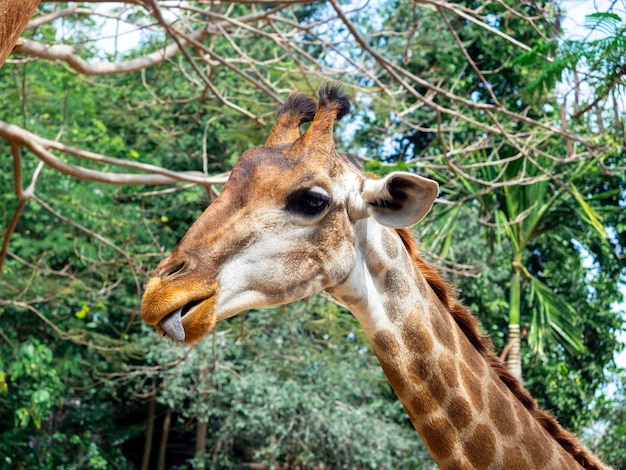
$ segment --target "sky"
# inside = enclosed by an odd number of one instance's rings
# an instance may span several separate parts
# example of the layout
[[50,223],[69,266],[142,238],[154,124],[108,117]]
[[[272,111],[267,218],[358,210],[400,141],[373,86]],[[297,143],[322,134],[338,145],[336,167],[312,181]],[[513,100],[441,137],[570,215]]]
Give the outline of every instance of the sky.
[[562,22],[562,26],[564,31],[564,37],[567,39],[579,40],[590,39],[596,39],[600,36],[597,34],[589,36],[589,32],[584,29],[585,16],[593,13],[597,11],[607,11],[613,4],[613,11],[623,17],[626,10],[626,0],[562,0],[561,5],[566,9],[566,15]]

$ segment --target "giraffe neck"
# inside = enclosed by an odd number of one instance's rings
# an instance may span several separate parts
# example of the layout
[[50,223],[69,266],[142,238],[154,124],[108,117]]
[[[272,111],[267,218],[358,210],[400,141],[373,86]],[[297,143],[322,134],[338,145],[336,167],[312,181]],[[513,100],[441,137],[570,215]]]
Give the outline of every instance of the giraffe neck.
[[533,400],[525,405],[514,394],[464,332],[422,273],[396,231],[379,225],[369,218],[356,223],[357,263],[355,269],[343,284],[329,292],[347,306],[362,324],[387,377],[437,464],[443,469],[533,468],[538,469],[602,468],[601,464],[582,467],[544,428],[532,414]]

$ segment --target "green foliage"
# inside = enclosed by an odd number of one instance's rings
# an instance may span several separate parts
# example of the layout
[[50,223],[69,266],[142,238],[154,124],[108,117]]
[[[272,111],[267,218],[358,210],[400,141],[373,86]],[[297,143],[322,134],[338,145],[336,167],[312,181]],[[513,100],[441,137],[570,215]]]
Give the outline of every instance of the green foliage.
[[402,161],[398,161],[393,164],[384,164],[378,160],[370,160],[365,163],[365,171],[382,177],[390,173],[397,171],[409,171],[416,166],[410,165]]
[[545,284],[535,277],[531,275],[529,302],[537,306],[532,311],[532,317],[530,321],[530,328],[528,334],[528,341],[534,351],[544,352],[546,340],[552,339],[553,343],[562,345],[571,355],[582,352],[584,348],[580,337],[580,333],[574,325],[573,321],[576,312],[572,306],[560,298]]
[[[100,439],[110,432],[111,422],[101,420],[106,416],[113,416],[114,405],[101,400],[106,396],[94,390],[82,390],[75,388],[82,382],[91,385],[84,375],[86,367],[78,348],[60,344],[45,345],[39,338],[28,338],[9,356],[3,347],[0,363],[0,451],[3,467],[12,468],[22,466],[45,469],[63,464],[67,468],[106,468],[110,465],[123,465],[126,461],[119,450]],[[11,310],[3,310],[4,318]]]
[[[576,312],[575,319],[584,347],[583,351],[576,354],[567,354],[564,348],[556,346],[551,341],[547,344],[542,355],[531,354],[530,350],[523,350],[522,359],[525,385],[544,408],[551,410],[567,428],[579,432],[599,419],[598,400],[603,393],[604,386],[611,378],[611,365],[614,351],[621,349],[615,333],[622,327],[621,313],[612,311],[611,304],[620,297],[615,284],[603,270],[585,268],[582,263],[589,255],[568,239],[563,240],[555,233],[552,237],[540,237],[531,244],[524,265]],[[455,277],[454,284],[459,286],[461,299],[481,320],[483,328],[492,338],[496,351],[501,351],[507,343],[507,332],[509,304],[507,293],[510,268],[511,247],[507,244],[498,244],[491,248],[475,214],[469,212],[453,233],[451,259],[460,264],[478,266],[480,274],[479,278]],[[521,312],[533,312],[529,290],[521,298]],[[522,319],[522,330],[530,331],[532,318],[525,315]],[[438,211],[445,208],[437,206],[434,216],[436,220]]]
[[[611,90],[617,87],[623,82],[619,79],[626,73],[624,66],[624,59],[626,55],[626,21],[614,12],[597,12],[586,16],[584,25],[589,33],[596,32],[603,36],[599,39],[585,40],[565,40],[558,44],[554,41],[541,42],[529,51],[524,53],[517,58],[516,62],[528,66],[540,67],[541,71],[537,77],[527,85],[527,89],[534,92],[540,89],[545,90],[552,90],[558,81],[563,79],[573,71],[589,70],[586,74],[588,83],[596,96],[600,98],[607,96]],[[545,60],[548,56],[552,60]]]
[[[48,414],[54,403],[59,401],[59,398],[63,396],[64,386],[53,363],[53,353],[48,347],[33,339],[26,343],[22,343],[14,356],[7,361],[0,361],[0,368],[4,371],[3,375],[5,384],[3,395],[11,395],[11,399],[23,405],[14,410],[14,426],[24,429],[32,425],[37,429],[41,429],[41,422]],[[16,383],[20,383],[19,388],[12,385]]]
[[616,376],[615,384],[617,386],[612,400],[603,400],[599,420],[598,431],[600,443],[594,434],[588,440],[590,447],[597,449],[601,458],[609,465],[616,469],[626,468],[626,376],[623,369]]
[[[204,463],[219,468],[247,468],[250,462],[326,468],[430,468],[434,467],[375,360],[356,321],[339,307],[318,298],[273,310],[256,311],[221,324],[219,330],[191,350],[155,337],[139,318],[138,307],[144,280],[210,201],[205,190],[172,185],[167,194],[154,194],[154,188],[110,186],[82,181],[45,168],[38,179],[35,194],[75,225],[64,222],[34,200],[29,201],[12,236],[0,288],[0,466],[11,468],[139,468],[149,416],[149,400],[157,396],[151,464],[155,463],[166,411],[174,413],[167,443],[168,464],[187,468]],[[475,180],[492,180],[494,168],[481,163],[510,158],[518,152],[502,137],[494,137],[495,154],[475,152],[466,163],[440,158],[445,153],[433,123],[452,128],[448,151],[481,139],[483,131],[398,96],[397,107],[383,99],[364,100],[355,112],[359,124],[352,150],[368,154],[367,170],[382,175],[392,171],[422,169],[421,159],[433,159],[433,176],[446,184],[441,196],[457,205],[439,205],[420,229],[429,250],[460,263],[481,265],[478,279],[457,278],[463,299],[480,318],[500,351],[506,343],[512,252],[524,252],[520,264],[531,279],[521,296],[522,323],[544,354],[524,354],[526,386],[569,427],[579,431],[598,418],[608,422],[604,454],[619,467],[624,433],[620,402],[607,400],[597,408],[622,323],[610,304],[618,300],[617,281],[625,266],[619,255],[626,243],[623,181],[596,166],[580,169],[565,188],[546,179],[532,185],[485,192]],[[263,141],[268,130],[217,102],[184,76],[194,75],[188,62],[178,58],[142,72],[85,79],[63,67],[41,61],[6,65],[0,71],[0,117],[45,137],[107,155],[179,170],[205,170],[211,174],[227,171],[242,151]],[[553,97],[528,90],[541,79],[541,67],[519,60],[517,47],[448,13],[416,8],[414,1],[399,0],[367,6],[382,20],[370,25],[371,15],[359,14],[358,23],[373,33],[370,40],[412,72],[478,103],[493,104],[492,91],[507,108],[550,123],[554,116],[544,110]],[[302,76],[297,63],[269,38],[242,39],[235,45],[221,36],[211,37],[211,50],[223,57],[237,56],[236,45],[253,57],[260,75],[280,88],[312,92],[321,79]],[[226,97],[236,90],[238,103],[272,123],[277,103],[226,67],[213,67],[211,81]],[[526,4],[485,4],[483,14],[494,18],[494,26],[541,51],[550,48],[521,17],[533,9]],[[17,205],[11,179],[0,178],[0,226],[6,227]],[[288,12],[304,23],[322,22],[330,15],[323,3],[301,4]],[[495,70],[486,87],[458,48],[451,30],[455,31],[481,70]],[[546,155],[563,155],[563,143],[554,136],[540,135]],[[207,424],[206,455],[194,455],[194,430]],[[551,166],[549,159],[540,159],[534,174],[563,175],[571,169]],[[95,23],[76,24],[71,16],[63,23],[79,41]],[[137,50],[126,53],[128,59],[157,49],[165,39],[154,36]],[[26,187],[39,162],[24,151],[23,183]],[[64,155],[68,163],[114,172],[120,169]],[[616,146],[602,160],[610,168],[624,165],[623,154]],[[1,175],[12,175],[9,145],[2,143]],[[57,28],[47,25],[34,32],[39,40],[55,41]],[[454,172],[450,164],[477,163],[469,177]],[[314,44],[307,51],[325,62],[334,59]],[[498,230],[486,230],[475,221],[489,214]],[[349,77],[363,90],[372,90],[371,80],[360,76]],[[80,57],[98,59],[100,51],[78,46]],[[490,122],[486,113],[464,109],[476,122]],[[403,113],[416,127],[398,129],[398,113]],[[523,123],[501,120],[513,132],[527,132]],[[522,171],[511,163],[506,176],[512,182]],[[622,28],[615,18],[598,18],[599,24]],[[346,57],[358,57],[363,51],[338,47]],[[420,32],[407,41],[402,34],[417,25]],[[550,22],[536,22],[543,34],[550,30]],[[588,257],[596,264],[590,270],[582,266]],[[251,11],[247,5],[233,6],[242,12]],[[441,106],[454,104],[439,96]],[[387,84],[386,71],[377,78]]]
[[[513,312],[529,312],[520,320],[529,322],[528,342],[535,354],[543,354],[547,346],[561,345],[572,355],[582,353],[581,331],[576,325],[575,309],[555,293],[546,282],[546,277],[559,275],[558,271],[550,272],[543,270],[536,272],[529,270],[522,262],[524,255],[538,238],[554,236],[589,240],[588,234],[601,245],[606,243],[606,232],[595,206],[602,202],[601,196],[591,199],[582,196],[576,186],[587,178],[589,165],[581,165],[570,170],[567,180],[556,185],[543,175],[557,170],[547,160],[538,158],[543,168],[527,168],[521,159],[511,162],[503,169],[493,166],[481,168],[477,178],[483,181],[494,181],[500,172],[505,182],[525,177],[533,180],[523,185],[506,185],[488,192],[482,191],[482,185],[469,177],[457,174],[450,183],[447,172],[434,173],[440,181],[446,182],[447,197],[451,200],[471,200],[479,209],[478,217],[492,216],[494,226],[486,233],[491,243],[509,243],[511,250],[510,270],[513,276],[517,270],[528,284],[528,304],[523,308],[508,308]],[[427,247],[437,247],[437,253],[441,256],[447,256],[453,237],[453,232],[459,229],[458,218],[464,216],[460,206],[448,206],[442,210],[443,215],[435,219],[437,227],[423,240]],[[475,161],[480,163],[482,156],[479,152]],[[513,321],[519,322],[517,315]]]

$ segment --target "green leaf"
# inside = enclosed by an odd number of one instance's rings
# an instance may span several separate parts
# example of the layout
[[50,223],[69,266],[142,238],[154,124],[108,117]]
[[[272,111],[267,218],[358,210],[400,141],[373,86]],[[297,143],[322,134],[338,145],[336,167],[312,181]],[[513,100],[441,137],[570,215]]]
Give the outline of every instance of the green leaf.
[[579,353],[585,350],[581,337],[581,333],[575,324],[576,312],[572,306],[558,296],[545,284],[536,277],[526,271],[526,275],[530,277],[530,300],[534,305],[528,338],[529,344],[535,353],[544,354],[547,341],[553,341],[561,345],[571,354]]
[[579,217],[591,227],[593,228],[601,240],[606,240],[607,236],[601,217],[586,201],[584,197],[580,194],[577,188],[572,184],[570,184],[570,188],[573,195],[579,206],[579,210],[577,210]]
[[90,310],[89,306],[85,304],[83,304],[81,308],[81,309],[74,313],[74,316],[79,319],[84,319],[87,315]]
[[28,409],[26,408],[17,408],[15,411],[15,417],[17,422],[17,426],[24,428],[27,426],[30,420],[30,413]]
[[[521,251],[521,247],[519,241],[511,224],[505,213],[501,210],[496,210],[494,214],[495,220],[498,225],[502,230],[512,245],[514,252],[518,253]],[[498,231],[498,235],[501,233]]]
[[441,256],[445,256],[452,240],[452,236],[457,219],[460,213],[461,206],[450,206],[442,209],[437,215],[437,228],[433,230],[424,238],[423,242],[424,246]]

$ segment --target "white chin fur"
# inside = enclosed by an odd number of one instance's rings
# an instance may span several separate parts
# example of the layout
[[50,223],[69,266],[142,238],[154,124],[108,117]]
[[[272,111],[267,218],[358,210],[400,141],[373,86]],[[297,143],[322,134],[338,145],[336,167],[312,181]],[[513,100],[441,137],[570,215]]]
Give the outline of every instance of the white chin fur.
[[265,296],[261,293],[257,291],[246,291],[229,295],[228,291],[220,294],[217,306],[217,321],[219,321],[232,317],[241,312],[253,308],[261,308],[269,305]]

